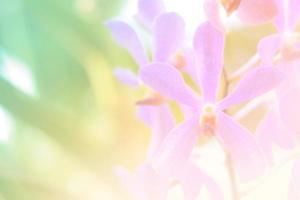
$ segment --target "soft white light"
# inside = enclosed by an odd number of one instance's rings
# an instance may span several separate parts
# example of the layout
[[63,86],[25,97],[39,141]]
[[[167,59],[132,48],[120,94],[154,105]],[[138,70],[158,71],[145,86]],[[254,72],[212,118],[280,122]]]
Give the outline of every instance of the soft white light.
[[6,79],[10,81],[13,85],[27,94],[33,96],[36,94],[36,91],[31,73],[27,69],[25,65],[25,64],[20,61],[5,54],[3,56],[3,63],[0,69],[0,75],[1,75]]

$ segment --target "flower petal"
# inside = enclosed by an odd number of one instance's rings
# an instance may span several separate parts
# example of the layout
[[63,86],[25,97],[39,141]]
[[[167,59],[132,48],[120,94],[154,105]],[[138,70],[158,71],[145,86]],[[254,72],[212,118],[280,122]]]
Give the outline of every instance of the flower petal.
[[141,20],[148,26],[150,27],[157,16],[165,11],[165,6],[163,2],[163,0],[139,0],[138,3],[138,15]]
[[182,45],[184,39],[185,31],[185,25],[184,21],[180,16],[175,13],[164,13],[159,16],[155,21],[154,28],[154,61],[167,61],[170,57],[171,56],[177,52]]
[[268,113],[264,120],[264,125],[265,131],[267,131],[272,134],[274,142],[281,147],[286,149],[290,149],[293,148],[295,140],[293,133],[293,132],[286,128],[281,119],[280,114],[278,111],[273,110]]
[[288,25],[287,25],[289,29],[290,30],[296,29],[295,28],[297,24],[298,21],[299,23],[300,9],[300,0],[289,0],[288,9],[287,16],[288,14],[288,23],[287,21]]
[[218,138],[221,142],[230,155],[232,159],[237,173],[239,177],[242,181],[247,181],[252,179],[263,174],[265,170],[266,164],[263,155],[254,138],[249,131],[240,125],[236,122],[230,117],[221,111],[218,115],[218,129],[217,133]]
[[274,57],[277,51],[278,51],[282,44],[281,35],[279,34],[274,34],[270,35],[261,39],[258,45],[258,54],[260,55],[261,59],[263,62],[263,64],[272,64]]
[[257,129],[256,134],[257,141],[264,153],[270,164],[273,164],[272,145],[274,143],[285,149],[290,149],[294,147],[294,138],[293,133],[286,128],[282,122],[282,121],[278,112],[275,108],[272,108],[272,109],[268,111],[260,123]]
[[121,82],[127,85],[137,87],[139,84],[138,78],[131,70],[123,68],[118,67],[116,68],[115,68],[113,72],[117,79]]
[[119,44],[119,45],[128,50],[139,65],[143,65],[147,63],[147,57],[141,42],[133,28],[131,27],[126,23],[121,21],[115,20],[107,22],[107,25],[110,29],[114,38]]
[[193,91],[185,84],[184,80],[181,75],[180,72],[171,65],[163,63],[154,63],[145,66],[141,68],[140,72],[140,76],[143,82],[158,92],[165,96],[178,101],[181,103],[194,107],[198,107],[200,103],[197,99],[197,97]]
[[223,32],[225,31],[225,27],[221,19],[220,12],[220,4],[218,0],[205,0],[204,3],[204,11],[207,19],[214,27]]
[[158,149],[169,131],[175,126],[175,121],[170,109],[166,103],[165,103],[158,106],[140,106],[139,108],[140,112],[139,113],[142,118],[146,120],[148,125],[152,128],[152,133],[150,145],[148,149],[148,158],[151,159]]
[[162,144],[160,149],[157,153],[153,160],[153,167],[161,174],[168,177],[173,176],[178,177],[182,173],[185,166],[188,160],[192,150],[195,144],[200,133],[200,128],[198,124],[198,116],[194,117],[187,120],[183,122],[170,131],[165,139]]
[[295,164],[293,168],[292,175],[292,179],[290,183],[289,190],[289,200],[299,200],[300,198],[300,189],[299,191],[300,185],[300,159],[298,159]]
[[300,1],[298,0],[287,0],[289,1],[281,0],[275,0],[277,5],[278,11],[278,13],[276,17],[274,22],[276,27],[279,32],[290,31],[294,30],[297,22],[299,21],[300,5]]
[[284,123],[290,128],[290,130],[295,132],[300,133],[300,125],[299,120],[300,106],[299,101],[300,103],[300,89],[299,87],[295,87],[290,89],[285,93],[285,94],[280,97],[279,98],[279,106],[280,114]]
[[286,17],[287,17],[284,10],[285,10],[285,0],[275,0],[276,5],[277,9],[277,14],[275,18],[274,19],[274,24],[277,29],[278,32],[283,33],[285,30],[287,24],[285,23],[287,22]]
[[197,167],[189,163],[187,163],[189,164],[185,167],[184,172],[181,178],[180,177],[181,184],[183,188],[184,194],[184,199],[189,200],[195,200],[199,194],[202,188],[205,176],[205,174]]
[[223,65],[224,38],[224,34],[215,28],[210,24],[211,23],[206,22],[199,26],[195,34],[194,41],[194,46],[199,72],[198,74],[200,78],[202,85],[204,100],[214,102],[216,98],[216,94],[219,81]]
[[184,173],[181,179],[181,183],[183,187],[185,198],[187,200],[195,200],[199,194],[203,186],[206,187],[209,193],[210,197],[211,200],[221,200],[223,199],[223,195],[220,189],[220,188],[213,179],[206,174],[198,167],[194,165],[189,163],[185,168]]
[[277,12],[277,6],[274,0],[242,0],[240,3],[239,7],[237,10],[237,14],[238,16],[241,20],[242,21],[247,24],[260,24],[269,22],[276,16]]
[[277,69],[273,67],[260,67],[251,71],[247,74],[244,77],[238,84],[234,90],[233,92],[226,97],[219,103],[219,107],[222,109],[228,108],[230,106],[249,100],[265,93],[278,86],[282,79],[282,73]]

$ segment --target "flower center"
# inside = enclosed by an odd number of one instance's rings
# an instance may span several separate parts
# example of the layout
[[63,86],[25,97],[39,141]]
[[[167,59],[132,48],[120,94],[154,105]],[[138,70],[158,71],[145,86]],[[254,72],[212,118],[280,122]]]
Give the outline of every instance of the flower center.
[[172,61],[175,67],[180,70],[184,68],[186,64],[186,61],[184,55],[180,53],[176,53],[178,54],[175,54]]
[[213,136],[215,132],[217,120],[216,115],[216,108],[214,104],[213,104],[208,103],[203,106],[202,111],[199,122],[202,130],[205,135],[209,136]]

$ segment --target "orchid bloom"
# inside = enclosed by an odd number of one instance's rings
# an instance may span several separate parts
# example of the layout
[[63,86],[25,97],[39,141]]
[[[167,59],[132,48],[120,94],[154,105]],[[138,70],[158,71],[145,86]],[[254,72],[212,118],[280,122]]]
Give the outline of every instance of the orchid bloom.
[[182,170],[198,138],[201,134],[205,134],[216,137],[224,148],[231,156],[235,165],[238,174],[241,180],[248,180],[263,173],[265,164],[264,158],[259,149],[254,138],[248,130],[240,125],[224,111],[229,107],[251,99],[268,91],[276,86],[281,81],[281,75],[279,71],[271,67],[264,67],[256,69],[246,75],[239,83],[233,92],[220,101],[216,101],[217,89],[223,66],[224,34],[205,21],[197,30],[194,39],[194,48],[196,55],[199,83],[202,89],[202,99],[186,85],[179,71],[175,69],[172,65],[166,63],[156,62],[142,67],[140,71],[140,75],[143,82],[165,96],[175,100],[179,103],[188,106],[194,111],[192,116],[180,124],[170,131],[153,160],[153,167],[163,174],[175,175]]
[[190,163],[187,166],[184,170],[184,173],[179,176],[169,177],[161,176],[154,170],[150,164],[152,157],[156,154],[155,150],[157,150],[162,143],[167,133],[174,125],[174,119],[166,103],[154,106],[150,105],[144,105],[140,106],[140,117],[152,130],[152,139],[150,143],[147,160],[134,172],[130,172],[124,168],[120,167],[117,168],[117,173],[125,186],[140,200],[150,200],[154,199],[161,200],[165,199],[172,185],[169,180],[171,179],[176,180],[181,184],[184,193],[185,199],[190,200],[196,199],[202,187],[206,187],[210,194],[212,200],[220,200],[224,198],[221,191],[217,184],[207,175],[198,168]]
[[258,52],[263,62],[269,64],[273,62],[274,57],[277,52],[279,52],[283,58],[287,59],[295,57],[295,54],[300,56],[300,38],[299,33],[295,32],[296,25],[299,20],[300,14],[300,0],[276,0],[277,10],[278,8],[278,13],[274,20],[274,24],[278,31],[278,33],[273,34],[262,39],[258,46]]
[[[183,61],[185,60],[181,60],[182,56],[180,57],[178,53],[183,45],[185,34],[185,25],[184,21],[178,14],[171,12],[168,13],[164,12],[154,18],[152,13],[153,27],[152,25],[153,39],[153,50],[152,54],[153,56],[152,61],[166,62],[173,63],[177,63],[178,67],[181,67]],[[116,20],[112,20],[107,23],[107,25],[111,30],[113,36],[116,41],[124,48],[128,50],[136,62],[139,66],[143,66],[151,61],[147,58],[146,52],[140,39],[134,29],[124,22]],[[115,71],[115,75],[123,82],[127,84],[137,86],[140,81],[133,73],[128,70],[117,68],[117,71]],[[142,9],[143,11],[145,20],[149,21],[150,13],[145,13],[147,9]],[[140,1],[140,4],[145,3],[146,5],[140,7],[146,7],[148,1],[144,1]]]
[[204,0],[204,10],[206,14],[208,21],[220,30],[225,30],[224,22],[222,18],[222,14],[221,10],[224,9],[228,16],[234,12],[235,12],[241,21],[246,24],[250,24],[254,25],[259,24],[266,23],[270,21],[275,17],[277,13],[276,0],[219,0]]
[[[275,19],[274,23],[278,31],[278,33],[273,34],[262,39],[258,46],[258,51],[263,63],[272,65],[270,64],[274,63],[276,53],[281,56],[275,65],[278,68],[284,73],[282,85],[277,90],[277,101],[275,104],[266,115],[264,120],[261,122],[257,132],[259,142],[270,159],[271,159],[271,146],[273,143],[285,149],[290,149],[295,146],[297,140],[300,141],[300,127],[297,116],[300,111],[300,107],[298,103],[300,100],[300,84],[298,78],[300,74],[300,66],[299,68],[300,60],[297,58],[300,54],[300,39],[299,34],[295,30],[296,25],[299,20],[300,14],[300,0],[290,0],[286,1],[282,0],[276,0],[278,10],[278,14]],[[273,128],[276,123],[277,128]],[[273,131],[269,131],[272,126]]]
[[166,12],[166,9],[163,1],[161,0],[139,0],[138,3],[138,11],[137,18],[146,26],[151,27],[156,18],[156,17],[165,12]]
[[281,84],[277,89],[276,94],[277,94],[277,98],[273,100],[273,105],[269,107],[265,116],[263,120],[261,121],[256,133],[258,141],[261,145],[264,150],[265,154],[268,156],[270,161],[272,160],[272,144],[275,144],[284,149],[293,149],[300,140],[300,127],[297,115],[300,113],[300,107],[298,102],[300,101],[300,83],[299,79],[300,73],[300,67],[299,69],[300,60],[286,61],[281,61],[281,63],[275,66],[280,69],[284,72],[283,80]]

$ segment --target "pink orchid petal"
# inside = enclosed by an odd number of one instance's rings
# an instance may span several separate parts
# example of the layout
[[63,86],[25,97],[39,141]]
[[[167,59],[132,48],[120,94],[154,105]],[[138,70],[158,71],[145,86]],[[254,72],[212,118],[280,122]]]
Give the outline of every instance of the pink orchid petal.
[[131,70],[123,68],[118,67],[114,69],[114,72],[113,72],[117,79],[121,82],[127,85],[137,87],[139,84],[138,78]]
[[153,160],[153,167],[161,174],[168,177],[173,176],[178,177],[182,173],[185,166],[200,133],[200,128],[198,124],[198,115],[185,121],[180,124],[170,131],[167,136],[163,142],[161,146],[160,151],[158,151],[156,156]]
[[279,32],[290,31],[294,30],[297,22],[298,22],[299,18],[300,8],[300,1],[298,0],[276,0],[277,7],[278,9],[278,13],[274,21],[275,25]]
[[155,153],[156,153],[167,134],[175,125],[174,117],[173,116],[170,109],[167,104],[161,104],[163,105],[155,106],[141,106],[139,107],[140,111],[139,113],[142,119],[144,119],[151,128],[152,129],[152,133],[151,140],[148,150],[148,159],[151,159]]
[[159,16],[155,21],[154,28],[154,61],[165,61],[169,60],[170,56],[171,56],[177,52],[182,45],[184,39],[185,31],[185,24],[183,20],[180,16],[175,13],[164,13]]
[[207,101],[214,102],[216,98],[217,89],[223,66],[224,37],[223,33],[219,31],[207,22],[199,26],[195,34],[194,41],[194,47],[198,65],[199,71],[199,77],[201,81],[202,85],[203,93],[204,100]]
[[256,97],[265,93],[278,86],[282,79],[282,75],[281,71],[273,67],[260,67],[251,71],[247,74],[244,77],[238,84],[234,90],[234,91],[222,100],[219,105],[220,108],[223,109],[230,107],[230,106],[238,104]]
[[293,131],[299,134],[300,132],[299,114],[300,112],[300,88],[294,87],[296,88],[289,89],[285,94],[280,97],[279,98],[279,104],[280,114],[285,124]]
[[180,180],[183,188],[185,200],[195,200],[199,194],[204,182],[204,180],[206,177],[204,173],[197,167],[191,164],[188,164],[185,168],[184,172]]
[[197,97],[193,91],[186,85],[179,71],[171,65],[163,63],[154,63],[145,66],[141,68],[140,72],[140,76],[143,82],[158,92],[167,97],[178,101],[181,103],[194,107],[198,107],[200,103],[197,99]]
[[265,170],[266,164],[263,155],[254,138],[249,131],[240,125],[236,122],[229,116],[222,112],[218,113],[218,126],[217,137],[222,143],[224,147],[230,154],[234,164],[237,173],[239,178],[243,181],[247,181],[252,179],[263,174]]
[[297,24],[298,21],[299,23],[300,11],[300,0],[289,0],[288,9],[288,14],[287,12],[288,18],[287,16],[288,20],[288,24],[289,30],[294,30]]
[[270,164],[273,164],[272,145],[274,143],[281,147],[285,149],[290,149],[294,147],[294,136],[292,132],[286,128],[282,122],[282,121],[278,112],[274,107],[272,110],[268,111],[268,112],[260,123],[257,129],[256,134],[258,143],[262,149],[264,153]]
[[277,12],[277,6],[275,1],[273,0],[242,0],[240,3],[239,7],[236,12],[241,21],[247,24],[260,24],[269,22],[276,16]]
[[258,53],[260,56],[263,63],[264,64],[268,64],[266,65],[272,64],[274,58],[276,53],[277,53],[280,48],[282,44],[282,39],[280,34],[274,34],[270,35],[261,39],[258,45]]
[[277,8],[277,14],[275,18],[274,19],[274,24],[278,31],[278,32],[283,33],[285,31],[287,23],[286,25],[286,17],[287,17],[284,10],[285,10],[285,0],[275,0],[275,1]]
[[225,27],[221,19],[220,12],[220,2],[217,0],[205,0],[204,3],[204,9],[206,16],[207,19],[214,27],[222,32],[226,31],[225,30]]
[[151,26],[154,21],[156,17],[165,11],[165,6],[163,2],[163,0],[139,0],[138,3],[138,15],[141,20],[149,27],[151,27]]
[[127,23],[120,21],[114,20],[108,22],[107,25],[110,29],[114,38],[119,44],[119,45],[128,50],[139,65],[143,65],[147,63],[147,57],[141,42],[136,33]]
[[210,197],[211,200],[221,200],[223,199],[223,195],[220,189],[220,188],[213,179],[206,174],[198,167],[194,165],[189,163],[186,167],[183,174],[181,180],[181,184],[182,184],[186,200],[195,200],[199,194],[203,186],[206,187],[209,193]]
[[295,164],[293,168],[292,175],[292,180],[290,181],[289,192],[289,200],[299,200],[300,198],[300,166],[300,159],[298,159]]
[[290,149],[294,147],[295,140],[294,133],[285,127],[285,126],[280,116],[280,113],[277,111],[270,111],[266,119],[265,118],[265,123],[264,125],[266,129],[265,130],[271,133],[273,137],[273,141],[278,145],[281,147],[286,149]]
[[121,180],[124,185],[128,188],[137,199],[144,200],[151,200],[155,199],[159,200],[163,200],[166,198],[168,190],[168,181],[165,179],[159,176],[148,164],[143,164],[145,165],[140,166],[138,170],[134,173],[132,173],[125,169],[126,168],[118,167],[116,170],[117,174]]

